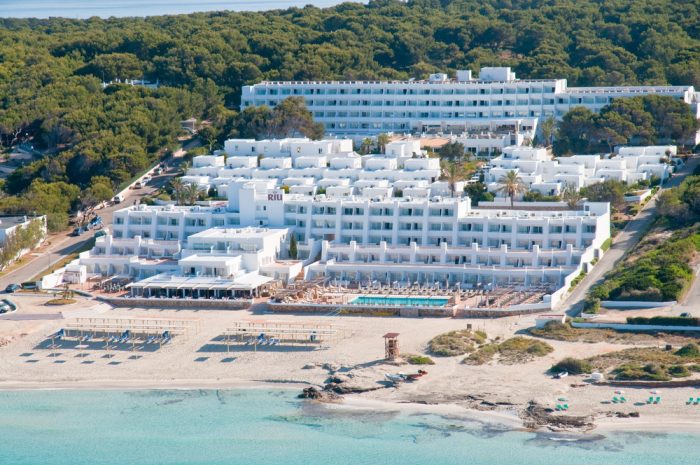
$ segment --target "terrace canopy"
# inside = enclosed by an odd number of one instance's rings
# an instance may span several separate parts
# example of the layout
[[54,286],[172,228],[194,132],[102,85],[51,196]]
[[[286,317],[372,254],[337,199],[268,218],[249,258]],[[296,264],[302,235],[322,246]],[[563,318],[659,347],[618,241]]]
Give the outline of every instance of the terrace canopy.
[[161,298],[204,298],[209,299],[226,298],[253,297],[259,295],[261,289],[267,288],[273,280],[272,278],[250,273],[239,277],[224,278],[220,277],[196,276],[182,276],[163,274],[158,275],[127,285],[132,297]]

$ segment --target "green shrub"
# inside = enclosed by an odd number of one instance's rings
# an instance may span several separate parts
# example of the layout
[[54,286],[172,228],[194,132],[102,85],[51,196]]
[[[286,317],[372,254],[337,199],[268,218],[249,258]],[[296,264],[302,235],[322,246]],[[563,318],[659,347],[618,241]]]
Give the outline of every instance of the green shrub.
[[494,343],[484,345],[464,359],[462,363],[473,365],[482,365],[490,361],[498,351],[498,344]]
[[434,365],[435,363],[430,357],[421,355],[409,355],[404,358],[406,362],[412,365]]
[[576,286],[585,278],[586,273],[582,270],[579,274],[579,275],[574,278],[571,282],[570,286],[568,290],[569,292],[573,291]]
[[678,350],[674,354],[681,357],[696,358],[700,357],[700,348],[697,344],[693,343],[689,343]]
[[700,240],[695,233],[691,234],[689,229],[674,232],[671,239],[662,241],[651,249],[640,254],[633,256],[615,267],[601,284],[592,289],[590,295],[603,300],[639,300],[656,301],[677,300],[685,293],[693,279],[693,270],[691,263],[700,245]]
[[680,365],[673,365],[675,366],[671,366],[668,370],[668,373],[673,377],[677,378],[682,377],[687,377],[691,375],[690,371],[689,370],[686,366]]
[[654,363],[650,363],[643,366],[636,363],[627,363],[629,364],[624,364],[612,371],[612,372],[616,380],[634,380],[657,381],[666,381],[670,380],[670,377],[662,367]]
[[479,365],[489,362],[496,354],[499,354],[499,360],[504,363],[508,364],[529,361],[536,357],[541,357],[550,353],[554,350],[552,346],[540,340],[519,336],[505,340],[501,343],[495,343],[485,344],[462,361],[466,364]]
[[698,318],[688,317],[660,316],[653,317],[627,317],[627,324],[642,325],[651,325],[674,326],[700,326],[700,321]]
[[552,366],[551,371],[556,372],[566,371],[569,373],[574,375],[591,373],[593,369],[592,365],[588,361],[584,360],[567,357]]
[[428,346],[430,352],[435,355],[442,356],[455,356],[467,354],[475,350],[475,344],[481,344],[485,341],[486,337],[485,333],[481,332],[473,332],[469,330],[458,330],[442,334],[435,337],[429,341]]
[[599,313],[601,301],[599,298],[590,296],[585,299],[582,312],[588,314],[595,314]]

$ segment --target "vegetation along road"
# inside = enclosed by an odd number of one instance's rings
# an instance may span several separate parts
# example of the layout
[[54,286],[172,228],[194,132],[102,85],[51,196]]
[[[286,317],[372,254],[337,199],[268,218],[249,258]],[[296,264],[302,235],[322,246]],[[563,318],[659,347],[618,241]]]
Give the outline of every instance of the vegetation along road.
[[[571,315],[577,314],[581,311],[583,302],[591,288],[603,281],[605,274],[609,272],[642,238],[654,221],[657,215],[656,208],[656,196],[654,196],[639,213],[635,218],[631,220],[615,239],[611,247],[572,292],[560,305],[560,309]],[[697,157],[689,159],[687,163],[662,189],[667,189],[678,186],[687,175],[691,174],[700,161]]]

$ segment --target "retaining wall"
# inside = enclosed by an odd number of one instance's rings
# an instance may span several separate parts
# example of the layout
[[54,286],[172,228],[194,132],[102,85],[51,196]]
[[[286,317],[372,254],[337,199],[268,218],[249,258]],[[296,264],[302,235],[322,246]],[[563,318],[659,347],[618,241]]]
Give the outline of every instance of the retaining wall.
[[455,311],[454,307],[410,307],[388,306],[375,305],[371,306],[355,305],[327,304],[301,303],[296,304],[292,303],[278,303],[268,302],[268,307],[275,312],[285,312],[324,313],[341,312],[344,314],[373,315],[371,314],[391,315],[415,317],[451,317],[455,316]]
[[678,302],[674,301],[657,302],[649,301],[601,301],[601,306],[606,308],[621,309],[655,308],[660,307],[664,307],[674,305]]
[[195,299],[162,299],[116,298],[103,297],[99,296],[97,299],[108,303],[116,307],[133,307],[156,308],[193,309],[211,309],[230,310],[247,309],[253,304],[252,300]]
[[609,329],[613,329],[623,331],[633,331],[637,332],[654,331],[681,332],[679,331],[688,332],[700,332],[700,326],[676,326],[654,325],[640,325],[620,323],[591,323],[571,322],[572,327],[578,328]]

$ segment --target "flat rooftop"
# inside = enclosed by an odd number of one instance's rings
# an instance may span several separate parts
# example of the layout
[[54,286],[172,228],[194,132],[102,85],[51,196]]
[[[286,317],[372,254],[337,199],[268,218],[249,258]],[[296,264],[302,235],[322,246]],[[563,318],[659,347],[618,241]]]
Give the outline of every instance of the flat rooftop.
[[4,230],[12,228],[16,226],[37,217],[19,216],[0,216],[0,230]]

